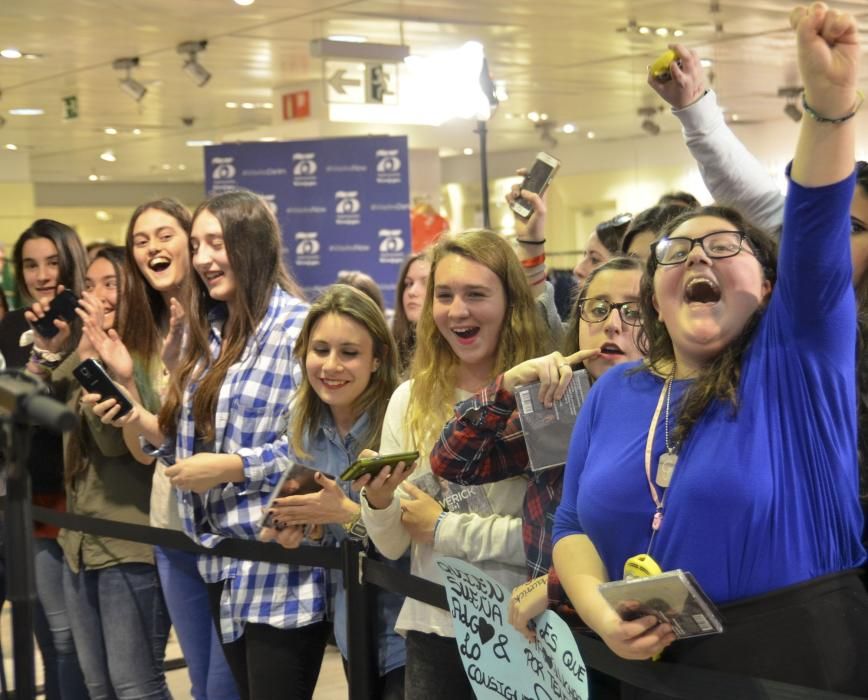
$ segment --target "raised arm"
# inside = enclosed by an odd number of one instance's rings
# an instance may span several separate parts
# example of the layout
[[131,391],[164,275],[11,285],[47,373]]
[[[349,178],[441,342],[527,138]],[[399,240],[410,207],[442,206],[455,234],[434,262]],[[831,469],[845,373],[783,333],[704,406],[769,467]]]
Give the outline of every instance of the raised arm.
[[681,122],[685,141],[699,168],[703,181],[716,202],[737,208],[752,222],[765,230],[777,231],[782,224],[784,197],[774,180],[758,160],[751,154],[726,123],[713,90],[707,88],[699,56],[682,45],[675,44],[670,47],[678,54],[678,60],[670,65],[671,79],[664,81],[649,74],[648,83],[672,108],[672,112]]
[[855,124],[852,117],[861,105],[862,97],[857,91],[858,69],[860,52],[857,24],[851,15],[830,9],[824,3],[814,3],[808,8],[799,5],[791,14],[791,25],[796,30],[799,68],[805,90],[804,94],[805,116],[801,123],[798,143],[791,171],[793,181],[806,187],[820,187],[840,182],[853,172],[855,145]]

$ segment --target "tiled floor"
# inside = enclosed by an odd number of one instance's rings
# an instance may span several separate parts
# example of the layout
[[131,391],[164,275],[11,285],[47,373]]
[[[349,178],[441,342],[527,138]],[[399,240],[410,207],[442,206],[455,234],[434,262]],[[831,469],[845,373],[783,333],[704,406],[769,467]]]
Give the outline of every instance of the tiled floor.
[[[318,686],[314,695],[314,700],[345,700],[348,696],[347,687],[340,657],[336,648],[329,646],[321,670]],[[4,654],[3,662],[8,682],[13,683],[13,666],[11,654],[11,618],[10,609],[7,604],[3,609],[0,618],[0,640]],[[167,680],[174,700],[191,700],[189,677],[185,667],[167,673]],[[181,657],[180,649],[172,634],[167,649],[166,659],[176,659]],[[42,670],[37,649],[37,685],[42,684]]]

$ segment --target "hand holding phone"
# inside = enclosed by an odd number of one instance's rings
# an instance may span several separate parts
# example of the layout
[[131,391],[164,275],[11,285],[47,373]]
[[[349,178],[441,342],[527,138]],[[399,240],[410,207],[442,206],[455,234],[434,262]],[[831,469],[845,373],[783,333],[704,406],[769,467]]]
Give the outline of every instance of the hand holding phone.
[[86,359],[73,370],[73,374],[78,380],[83,389],[89,393],[99,394],[103,400],[110,398],[115,399],[121,408],[114,417],[116,419],[130,412],[133,407],[131,402],[118,386],[114,382],[100,364],[96,360]]
[[52,338],[58,334],[59,330],[53,322],[58,319],[70,323],[76,318],[76,310],[78,306],[78,299],[70,290],[63,290],[56,295],[49,305],[44,315],[31,324],[36,333],[46,339]]
[[[541,151],[525,176],[520,189],[540,195],[544,193],[560,166],[560,161],[551,155]],[[525,221],[529,220],[534,211],[532,203],[520,196],[511,202],[510,207],[517,217]]]
[[395,467],[398,463],[403,462],[407,465],[416,461],[419,457],[419,451],[413,451],[411,452],[399,453],[359,459],[340,475],[341,480],[348,481],[353,481],[366,474],[376,475],[386,466]]

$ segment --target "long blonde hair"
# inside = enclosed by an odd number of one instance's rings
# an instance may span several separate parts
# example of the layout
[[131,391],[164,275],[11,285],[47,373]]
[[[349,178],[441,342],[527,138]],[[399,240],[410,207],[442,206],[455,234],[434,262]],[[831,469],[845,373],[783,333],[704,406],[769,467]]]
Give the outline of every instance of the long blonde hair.
[[528,359],[542,355],[549,351],[551,343],[549,333],[542,320],[521,265],[510,245],[499,234],[486,230],[471,230],[453,237],[441,238],[431,254],[431,268],[424,305],[417,327],[417,345],[411,368],[412,385],[408,415],[410,432],[418,448],[425,449],[433,444],[443,425],[450,418],[454,402],[459,361],[435,324],[433,317],[434,291],[437,267],[448,256],[453,254],[483,265],[497,276],[503,288],[506,301],[506,310],[501,329],[491,378]]
[[[354,407],[357,416],[369,413],[368,430],[359,439],[363,447],[376,449],[379,444],[382,425],[388,401],[397,384],[397,351],[383,313],[372,299],[357,289],[345,284],[335,284],[328,288],[320,298],[311,306],[293,350],[297,362],[304,368],[311,341],[313,330],[318,321],[329,314],[344,316],[360,324],[369,334],[373,342],[373,355],[380,363],[362,394],[357,398]],[[305,438],[312,438],[320,426],[325,412],[329,410],[313,389],[304,369],[300,384],[293,398],[291,414],[291,443],[296,454],[303,457],[310,456],[305,449]]]

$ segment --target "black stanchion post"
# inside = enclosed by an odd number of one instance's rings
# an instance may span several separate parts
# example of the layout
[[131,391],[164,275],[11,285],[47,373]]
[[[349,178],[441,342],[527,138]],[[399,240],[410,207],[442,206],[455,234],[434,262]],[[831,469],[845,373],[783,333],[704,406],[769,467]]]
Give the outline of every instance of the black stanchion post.
[[342,569],[347,602],[348,677],[349,693],[349,700],[376,700],[377,696],[376,692],[378,675],[375,619],[376,611],[376,587],[363,585],[360,579],[363,553],[360,543],[347,539],[342,542]]
[[477,127],[476,132],[479,137],[479,143],[481,174],[481,198],[483,218],[483,227],[486,229],[491,229],[488,177],[487,148],[487,126],[486,121],[480,119],[477,123]]

